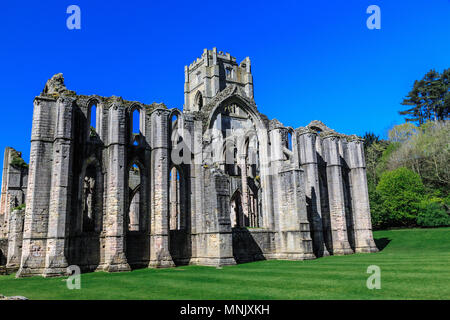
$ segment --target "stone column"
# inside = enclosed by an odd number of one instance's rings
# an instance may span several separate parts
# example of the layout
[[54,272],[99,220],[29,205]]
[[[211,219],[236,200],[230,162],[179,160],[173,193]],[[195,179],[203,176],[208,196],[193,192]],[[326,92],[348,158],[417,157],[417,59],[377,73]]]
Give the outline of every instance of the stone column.
[[275,187],[279,188],[277,194],[279,206],[278,207],[278,217],[279,223],[277,233],[279,240],[277,251],[275,255],[277,259],[297,260],[314,259],[313,249],[309,223],[307,217],[305,195],[303,188],[303,173],[301,169],[294,166],[282,168],[278,174],[276,179],[277,181]]
[[203,203],[204,193],[203,195],[204,186],[203,169],[202,165],[203,161],[203,143],[202,122],[190,119],[189,123],[190,129],[190,139],[189,143],[191,152],[193,153],[192,158],[191,171],[191,223],[192,261],[201,255],[202,247],[201,235],[200,234],[204,229],[205,221]]
[[346,225],[344,192],[343,187],[341,162],[340,157],[338,142],[339,137],[333,134],[328,134],[323,140],[324,153],[325,157],[327,174],[327,182],[329,201],[332,244],[332,255],[341,255],[353,253],[349,243]]
[[170,187],[169,185],[170,191],[169,195],[170,199],[170,230],[174,230],[178,228],[178,219],[177,212],[178,208],[177,203],[178,198],[177,189],[177,168],[173,167],[170,174]]
[[7,183],[8,171],[10,159],[10,152],[12,149],[6,146],[4,153],[4,158],[3,163],[1,191],[0,206],[0,238],[6,238],[7,236],[8,230],[7,226],[8,222],[8,209],[9,211],[8,205],[9,199],[8,201]]
[[7,273],[16,271],[19,269],[22,251],[22,246],[23,234],[22,232],[23,228],[25,209],[19,210],[13,210],[10,215],[9,222],[8,252],[6,268],[9,272]]
[[118,102],[114,102],[109,111],[109,119],[108,130],[109,134],[108,141],[108,152],[106,210],[106,214],[104,226],[105,238],[105,246],[104,253],[105,255],[104,264],[99,266],[98,269],[110,272],[123,271],[129,271],[130,267],[127,261],[125,252],[126,248],[125,241],[125,208],[128,183],[125,178],[127,176],[125,171],[127,167],[126,162],[126,143],[125,108]]
[[74,99],[70,98],[60,98],[57,102],[55,139],[53,147],[52,177],[51,184],[49,212],[49,218],[47,238],[47,253],[45,261],[45,265],[44,276],[48,277],[53,276],[59,276],[67,274],[66,243],[66,219],[70,217],[71,181],[72,157],[72,104]]
[[308,215],[311,226],[314,252],[317,257],[328,256],[329,252],[326,248],[324,239],[322,217],[320,192],[318,164],[316,148],[316,144],[317,134],[308,130],[305,130],[299,133],[299,141],[298,145],[299,149],[301,167],[304,171],[305,180],[304,178],[305,193],[307,204]]
[[151,114],[152,128],[152,168],[153,190],[151,228],[150,257],[149,267],[171,267],[175,265],[169,251],[169,199],[168,195],[169,189],[169,162],[170,158],[169,151],[169,132],[168,121],[169,111],[164,109],[157,109]]
[[276,259],[299,260],[311,259],[315,258],[313,253],[312,240],[310,234],[310,226],[307,218],[306,203],[303,181],[303,172],[298,163],[298,157],[293,154],[287,159],[283,156],[285,145],[281,135],[286,134],[286,128],[278,127],[270,131],[272,148],[271,152],[272,168],[272,184],[274,208],[275,228],[275,252],[272,256]]
[[242,192],[241,196],[242,208],[242,215],[243,215],[240,220],[241,224],[241,227],[245,227],[245,219],[249,219],[250,221],[248,202],[248,192],[247,175],[247,171],[246,154],[241,154],[240,156],[239,154],[239,159],[241,171],[241,176]]
[[348,142],[347,157],[348,157],[347,161],[350,169],[350,179],[352,198],[352,207],[354,227],[355,252],[359,253],[364,252],[377,252],[378,250],[373,238],[369,200],[364,152],[363,142],[359,139],[356,139]]
[[51,178],[53,150],[53,143],[55,136],[55,120],[56,100],[49,98],[37,97],[34,102],[33,125],[31,141],[29,171],[25,214],[21,266],[15,277],[21,277],[37,275],[42,275],[45,267],[46,245],[46,240],[48,233],[48,222]]
[[230,200],[228,183],[228,177],[220,171],[208,168],[204,168],[204,188],[205,200],[203,214],[205,218],[203,228],[197,236],[198,248],[197,255],[190,261],[195,264],[215,266],[232,265],[236,264],[233,254],[233,246],[231,225],[230,216]]
[[261,210],[260,217],[263,219],[260,222],[260,227],[267,229],[274,229],[273,204],[273,198],[271,176],[272,178],[271,165],[271,160],[269,157],[269,147],[268,138],[269,134],[266,128],[257,128],[257,134],[259,145],[259,163],[260,167],[261,195],[260,202],[261,200]]

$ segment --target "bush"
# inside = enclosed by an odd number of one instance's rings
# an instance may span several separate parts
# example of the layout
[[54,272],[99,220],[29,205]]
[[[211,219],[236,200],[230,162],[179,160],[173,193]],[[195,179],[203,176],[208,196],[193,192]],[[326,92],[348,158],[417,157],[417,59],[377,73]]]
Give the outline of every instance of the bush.
[[373,229],[377,230],[378,229],[382,229],[388,227],[388,221],[385,220],[385,216],[383,213],[382,203],[379,195],[376,191],[376,185],[373,183],[368,182],[368,189],[370,208],[372,224]]
[[26,208],[26,204],[24,203],[12,209],[13,210],[21,210]]
[[20,157],[18,156],[14,156],[11,161],[10,164],[12,166],[18,169],[24,168],[28,168],[28,164]]
[[449,142],[450,130],[450,121],[440,121],[438,122],[427,122],[404,136],[409,137],[402,141],[400,146],[389,155],[386,168],[390,170],[402,167],[409,168],[420,175],[424,184],[427,188],[429,193],[439,190],[447,194],[450,189],[450,146]]
[[433,199],[427,200],[422,201],[420,205],[421,209],[417,217],[417,224],[421,226],[427,227],[431,227],[446,226],[450,225],[450,217],[441,204]]
[[424,193],[425,189],[423,184],[419,175],[412,171],[406,168],[399,168],[392,171],[384,172],[376,188],[376,192],[378,208],[374,215],[375,225],[386,226],[412,226],[416,225],[417,216],[420,211],[420,206],[421,202],[424,198]]

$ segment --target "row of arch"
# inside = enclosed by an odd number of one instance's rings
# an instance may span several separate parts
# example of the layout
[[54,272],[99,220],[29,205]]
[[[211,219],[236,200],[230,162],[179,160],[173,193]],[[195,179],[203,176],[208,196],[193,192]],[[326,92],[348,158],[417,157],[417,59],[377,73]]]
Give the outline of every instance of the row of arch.
[[[102,235],[106,221],[106,192],[105,173],[100,162],[95,157],[91,157],[84,162],[77,189],[73,220],[70,228],[69,259],[71,263],[80,265],[87,270],[94,270],[101,262],[105,248],[102,244]],[[126,256],[129,263],[134,266],[142,266],[148,263],[150,246],[148,235],[151,227],[151,217],[150,202],[151,189],[150,176],[146,166],[137,158],[130,162],[127,172],[125,189],[123,225],[126,238]],[[177,233],[181,232],[183,236],[187,236],[190,216],[189,203],[186,181],[183,169],[173,165],[169,173],[168,180],[169,225],[170,234],[176,241],[171,240],[170,249],[175,257],[180,246],[187,247],[189,243],[188,238],[181,239]]]
[[[143,121],[145,118],[145,113],[142,106],[135,104],[129,108],[128,115],[128,124],[130,139],[131,144],[136,146],[140,144],[140,137],[142,137],[144,130],[145,121]],[[91,100],[88,104],[87,112],[88,126],[87,124],[88,132],[88,140],[92,140],[92,137],[98,136],[100,134],[101,126],[101,107],[99,107],[99,102],[96,100]],[[177,109],[173,109],[169,115],[169,119],[171,131],[173,131],[174,126],[179,122],[178,120],[183,114]]]

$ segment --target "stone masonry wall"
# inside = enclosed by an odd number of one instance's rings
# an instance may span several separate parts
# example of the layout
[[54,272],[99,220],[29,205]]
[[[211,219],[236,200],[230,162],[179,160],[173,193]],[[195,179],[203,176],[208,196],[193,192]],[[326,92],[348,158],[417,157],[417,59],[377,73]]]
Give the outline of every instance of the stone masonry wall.
[[[265,259],[305,260],[323,256],[377,251],[372,232],[363,146],[360,138],[337,133],[317,120],[295,130],[260,114],[253,99],[253,83],[249,58],[237,64],[235,58],[221,52],[205,50],[203,57],[186,68],[185,108],[183,112],[155,103],[148,105],[116,97],[84,96],[67,89],[62,74],[57,74],[48,81],[42,93],[35,98],[29,167],[10,164],[20,154],[8,147],[5,152],[0,205],[0,262],[19,277],[38,275],[49,277],[66,275],[68,265],[78,265],[82,271],[126,271],[141,267],[159,268],[190,264],[219,266]],[[229,164],[225,155],[230,136],[235,146],[233,162]],[[177,145],[181,141],[186,147],[182,153],[183,163],[177,163],[180,154]],[[170,184],[170,173],[179,175],[179,182]],[[136,116],[140,116],[138,131],[132,126]],[[197,98],[199,90],[204,90],[201,104]],[[25,207],[11,210],[24,203]]]

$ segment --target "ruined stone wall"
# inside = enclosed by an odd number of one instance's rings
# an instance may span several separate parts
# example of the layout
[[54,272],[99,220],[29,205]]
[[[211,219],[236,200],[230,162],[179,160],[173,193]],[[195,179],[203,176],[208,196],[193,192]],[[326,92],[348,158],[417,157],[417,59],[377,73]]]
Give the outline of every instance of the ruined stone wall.
[[297,134],[300,138],[299,143],[301,163],[307,174],[307,180],[305,184],[306,196],[308,204],[308,217],[313,227],[312,234],[316,255],[324,255],[331,253],[336,255],[357,252],[373,252],[377,251],[373,238],[370,221],[370,211],[365,170],[364,152],[361,139],[355,136],[348,136],[337,133],[318,121],[313,121],[307,127],[297,129]]
[[0,266],[4,266],[7,264],[8,248],[8,239],[0,239]]
[[0,238],[7,238],[8,234],[9,226],[8,227],[10,213],[13,209],[24,205],[27,191],[28,166],[21,156],[21,153],[9,147],[6,147],[4,153],[4,158],[2,176],[1,194],[0,203]]
[[[7,160],[3,173],[0,217],[9,224],[2,234],[9,234],[7,247],[2,251],[10,271],[18,269],[18,276],[57,276],[66,274],[68,265],[77,265],[84,271],[125,271],[139,267],[167,267],[190,264],[219,266],[264,259],[304,260],[323,256],[376,251],[372,235],[363,146],[359,137],[341,135],[315,120],[305,127],[294,130],[259,113],[254,100],[249,58],[238,65],[232,56],[208,51],[187,72],[209,65],[213,66],[214,54],[223,68],[228,62],[235,70],[236,83],[225,77],[204,82],[205,90],[210,90],[201,109],[168,109],[162,104],[146,105],[116,97],[85,96],[66,89],[61,73],[48,81],[41,95],[35,98],[29,170],[16,170]],[[225,162],[223,129],[234,131],[235,157],[230,165]],[[11,210],[20,200],[11,205],[9,198],[19,199],[26,194],[26,211]],[[237,196],[239,200],[233,206],[240,205],[239,218],[232,218],[232,203]],[[177,146],[180,142],[185,143],[181,164]],[[139,116],[139,130],[132,129],[136,111]],[[172,179],[176,170],[180,179],[174,183]],[[9,159],[12,151],[7,149],[4,157]],[[257,161],[251,163],[250,156],[255,156]],[[95,111],[96,122],[91,123]]]
[[22,252],[22,248],[24,225],[24,221],[25,209],[16,209],[11,212],[9,222],[9,232],[7,254],[7,263],[6,267],[9,272],[13,272],[18,270],[20,266]]

